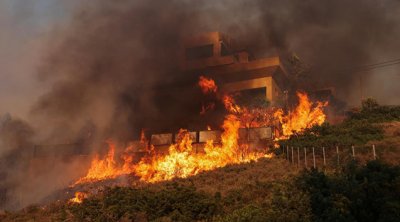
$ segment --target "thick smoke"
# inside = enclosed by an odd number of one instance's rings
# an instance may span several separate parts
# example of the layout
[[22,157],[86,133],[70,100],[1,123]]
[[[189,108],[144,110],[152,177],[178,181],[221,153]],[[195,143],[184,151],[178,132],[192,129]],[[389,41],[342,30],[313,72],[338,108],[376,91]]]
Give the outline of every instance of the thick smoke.
[[[305,1],[194,1],[175,1],[121,1],[117,3],[105,1],[98,1],[94,4],[84,5],[71,23],[69,28],[55,37],[57,41],[50,50],[47,62],[40,71],[41,78],[55,81],[53,89],[43,96],[34,107],[33,112],[35,116],[45,116],[46,122],[50,121],[50,137],[61,139],[60,135],[68,135],[65,129],[77,130],[89,121],[94,123],[107,136],[129,137],[137,133],[138,129],[155,123],[169,127],[171,123],[178,125],[186,119],[181,116],[187,111],[192,111],[191,106],[179,106],[187,102],[188,92],[166,92],[168,96],[151,93],[163,85],[186,78],[178,69],[178,56],[181,37],[207,31],[219,30],[232,36],[258,56],[298,54],[311,68],[308,78],[318,87],[335,86],[338,92],[347,95],[360,89],[353,84],[358,83],[360,73],[356,73],[350,68],[373,62],[376,55],[400,49],[399,36],[399,1],[391,1]],[[53,126],[58,126],[56,132]]]
[[[53,33],[47,45],[46,55],[38,71],[39,78],[45,85],[52,82],[52,87],[33,104],[30,116],[31,127],[27,126],[36,143],[55,144],[91,140],[90,147],[97,148],[105,139],[112,138],[122,141],[134,140],[142,128],[165,130],[178,127],[190,127],[198,123],[190,114],[201,111],[194,103],[199,97],[195,84],[183,87],[190,78],[179,70],[179,50],[182,37],[210,31],[221,31],[236,39],[242,46],[252,51],[256,57],[276,55],[288,56],[295,53],[311,67],[307,81],[314,82],[313,86],[319,87],[334,86],[341,95],[357,94],[355,87],[360,74],[349,70],[353,67],[395,57],[400,48],[399,38],[400,34],[400,2],[395,0],[378,1],[366,0],[347,1],[343,0],[327,1],[311,0],[305,1],[285,0],[279,1],[261,0],[257,1],[245,0],[232,1],[226,0],[206,1],[202,0],[192,1],[187,0],[157,1],[138,0],[134,1],[117,1],[99,0],[94,3],[81,3],[70,22]],[[47,184],[46,190],[55,189],[66,183],[67,178],[55,185],[55,172],[64,170],[63,165],[59,162],[52,172],[38,177]],[[26,187],[22,186],[20,195],[27,196],[22,206],[39,200],[46,194],[29,196],[24,193]],[[1,149],[18,150],[17,148],[3,143]],[[361,73],[367,80],[369,73]],[[23,180],[14,178],[14,184]]]

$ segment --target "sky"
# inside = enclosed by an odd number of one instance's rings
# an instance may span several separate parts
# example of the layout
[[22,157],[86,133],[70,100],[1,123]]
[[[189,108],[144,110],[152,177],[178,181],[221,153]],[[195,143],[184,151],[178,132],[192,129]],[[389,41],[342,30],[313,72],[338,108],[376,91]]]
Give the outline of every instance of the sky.
[[41,93],[45,90],[42,84],[38,81],[37,74],[37,68],[40,64],[41,59],[44,55],[47,36],[57,28],[66,24],[73,11],[75,4],[79,1],[73,0],[66,1],[60,0],[0,0],[0,102],[0,115],[10,111],[14,116],[25,117],[29,111],[30,106]]
[[[31,106],[37,99],[37,98],[51,87],[50,83],[46,84],[38,80],[38,68],[46,53],[46,45],[49,40],[49,35],[54,32],[59,28],[66,26],[74,11],[81,1],[76,0],[0,0],[0,111],[0,115],[9,112],[14,116],[23,118],[27,116]],[[399,80],[400,82],[399,65],[382,69],[374,70],[372,77],[364,81],[364,96],[369,97],[375,97],[379,100],[384,100],[389,104],[393,104],[400,103],[400,97],[392,97],[389,101],[382,92],[383,91],[393,95],[399,93]],[[387,53],[378,52],[377,55],[384,55],[386,56],[376,58],[376,62],[391,60],[400,58],[400,55],[387,55]],[[358,100],[359,95],[350,95],[354,100]]]

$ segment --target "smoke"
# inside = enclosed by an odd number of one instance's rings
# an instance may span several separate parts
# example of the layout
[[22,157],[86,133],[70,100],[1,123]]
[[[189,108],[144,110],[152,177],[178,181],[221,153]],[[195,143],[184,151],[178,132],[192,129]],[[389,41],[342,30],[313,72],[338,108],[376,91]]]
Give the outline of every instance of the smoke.
[[[314,82],[317,87],[335,86],[339,96],[347,96],[348,102],[352,102],[360,90],[355,86],[360,74],[348,70],[352,67],[398,57],[400,31],[400,2],[395,0],[374,1],[370,0],[347,1],[343,0],[327,1],[310,0],[306,1],[284,0],[280,1],[260,0],[245,0],[231,1],[227,0],[205,1],[174,0],[168,1],[127,0],[117,1],[100,0],[89,3],[77,3],[71,19],[46,36],[45,55],[38,69],[32,67],[46,92],[34,101],[29,116],[30,130],[35,143],[53,144],[70,143],[79,140],[91,140],[90,147],[97,148],[108,137],[128,142],[138,136],[141,128],[164,130],[181,127],[192,127],[199,123],[197,114],[201,111],[197,105],[200,92],[195,85],[181,86],[197,79],[179,71],[179,50],[182,37],[210,31],[220,31],[230,35],[257,57],[280,55],[285,56],[295,53],[311,67],[307,81]],[[45,183],[36,184],[46,190],[62,186],[46,185],[54,181],[55,172],[64,170],[61,163],[52,172],[38,177]],[[373,90],[382,97],[394,102],[392,95],[400,90],[393,86],[386,91]],[[398,67],[390,77],[386,76],[384,81],[392,81],[399,78]],[[16,146],[5,145],[2,138],[1,150],[18,150]],[[27,197],[24,205],[40,199],[41,195]],[[369,73],[361,73],[368,83]],[[23,180],[14,178],[15,183]],[[21,173],[16,178],[23,178]]]

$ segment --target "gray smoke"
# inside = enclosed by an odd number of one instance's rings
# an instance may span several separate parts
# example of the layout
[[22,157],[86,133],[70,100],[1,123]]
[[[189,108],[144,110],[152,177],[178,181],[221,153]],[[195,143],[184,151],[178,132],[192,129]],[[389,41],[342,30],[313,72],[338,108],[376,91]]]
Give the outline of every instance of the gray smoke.
[[[360,89],[354,85],[358,82],[360,73],[355,73],[349,68],[373,62],[384,53],[391,56],[400,49],[399,36],[399,1],[390,0],[384,1],[305,1],[286,0],[282,1],[180,1],[121,1],[113,4],[103,1],[84,5],[66,30],[57,37],[57,45],[52,48],[47,61],[40,71],[41,78],[56,82],[51,90],[40,99],[33,109],[34,114],[43,115],[62,130],[81,127],[83,123],[90,121],[103,130],[102,133],[126,137],[137,133],[138,129],[154,122],[160,125],[181,122],[186,118],[174,118],[185,112],[183,104],[188,100],[181,97],[183,93],[171,94],[167,103],[157,95],[151,93],[162,84],[181,80],[187,78],[180,73],[177,64],[180,38],[201,32],[218,30],[226,33],[237,39],[243,46],[249,48],[257,56],[298,54],[301,59],[311,67],[307,81],[314,82],[314,86],[323,87],[334,86],[340,94],[348,95]],[[363,72],[364,78],[368,79],[368,73]]]
[[[44,85],[53,84],[34,104],[29,117],[36,143],[64,143],[79,140],[87,134],[91,134],[91,147],[95,148],[109,137],[128,142],[138,136],[141,128],[156,128],[160,130],[195,126],[198,122],[199,107],[195,103],[200,97],[194,83],[188,87],[176,87],[196,79],[181,73],[178,67],[178,57],[181,37],[209,31],[221,31],[233,37],[244,47],[252,51],[256,57],[276,55],[288,56],[295,53],[311,67],[307,81],[312,83],[310,87],[321,87],[334,86],[341,96],[353,103],[359,93],[358,80],[361,74],[367,83],[378,85],[369,81],[370,72],[355,73],[352,67],[400,57],[398,53],[400,48],[400,2],[396,0],[358,0],[350,1],[340,0],[330,1],[310,0],[306,1],[284,0],[279,1],[265,0],[226,0],[204,1],[175,0],[167,1],[128,0],[117,1],[99,0],[91,3],[80,3],[71,21],[54,31],[46,45],[46,54],[38,71],[38,76]],[[399,91],[397,86],[381,90],[370,86],[372,94],[386,99],[391,102],[400,102],[395,96]],[[399,79],[399,68],[395,68],[392,75],[382,78],[387,82]],[[54,171],[41,179],[49,183],[54,175]],[[39,199],[39,196],[29,196],[27,204]],[[7,146],[7,150],[16,150],[16,147]]]

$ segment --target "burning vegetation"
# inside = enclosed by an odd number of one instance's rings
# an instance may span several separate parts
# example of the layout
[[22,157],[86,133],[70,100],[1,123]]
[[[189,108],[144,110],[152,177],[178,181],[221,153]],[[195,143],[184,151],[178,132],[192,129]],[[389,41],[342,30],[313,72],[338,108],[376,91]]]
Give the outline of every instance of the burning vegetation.
[[[133,161],[135,153],[129,151],[133,149],[129,145],[120,157],[116,157],[115,152],[117,148],[114,142],[110,140],[107,142],[109,149],[107,155],[102,158],[96,155],[92,161],[90,168],[85,176],[76,181],[74,185],[93,182],[101,180],[112,179],[124,175],[132,175],[138,177],[141,181],[151,183],[169,180],[176,178],[184,178],[195,175],[201,172],[215,169],[231,164],[244,163],[252,161],[256,161],[262,157],[271,158],[273,154],[263,147],[256,149],[250,149],[249,144],[240,140],[239,135],[239,129],[244,128],[250,128],[267,126],[271,127],[273,126],[282,128],[282,136],[275,139],[287,138],[294,133],[300,133],[306,129],[316,125],[320,125],[325,121],[326,116],[322,110],[328,103],[318,102],[314,105],[305,93],[297,93],[299,99],[299,103],[295,109],[286,115],[282,109],[273,108],[269,107],[265,108],[255,108],[243,107],[237,104],[232,95],[217,91],[217,87],[214,80],[204,77],[200,77],[199,82],[200,89],[205,94],[213,94],[223,103],[228,113],[225,117],[222,127],[223,131],[221,135],[220,142],[209,140],[203,145],[203,150],[199,150],[193,146],[193,141],[188,130],[181,129],[177,136],[177,142],[171,145],[166,154],[158,153],[152,144],[148,144],[143,130],[141,136],[141,142],[146,145],[146,154],[137,162]],[[72,201],[77,202],[82,195],[77,195]]]

